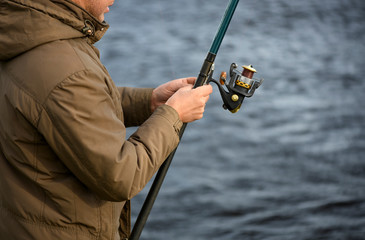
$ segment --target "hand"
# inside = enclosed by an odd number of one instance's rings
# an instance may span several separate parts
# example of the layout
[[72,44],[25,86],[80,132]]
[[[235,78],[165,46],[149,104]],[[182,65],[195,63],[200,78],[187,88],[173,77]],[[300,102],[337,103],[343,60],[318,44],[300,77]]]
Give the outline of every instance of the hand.
[[177,111],[182,122],[191,122],[202,118],[206,103],[209,98],[209,96],[212,92],[212,85],[205,85],[192,89],[192,86],[188,86],[181,88],[175,93],[167,100],[166,105],[173,107]]
[[162,85],[153,90],[151,101],[151,108],[152,112],[159,106],[165,104],[168,99],[177,91],[181,88],[188,86],[194,87],[193,86],[194,84],[196,79],[195,77],[192,77],[188,78],[182,78],[174,80],[173,80]]

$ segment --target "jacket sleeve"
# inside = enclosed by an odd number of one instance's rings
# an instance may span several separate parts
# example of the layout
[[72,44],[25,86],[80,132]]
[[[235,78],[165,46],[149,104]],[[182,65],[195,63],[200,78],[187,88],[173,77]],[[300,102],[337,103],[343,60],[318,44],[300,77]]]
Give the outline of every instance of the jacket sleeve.
[[44,104],[39,119],[38,128],[58,157],[81,182],[103,199],[113,201],[122,201],[132,198],[145,186],[169,154],[177,145],[179,141],[178,132],[182,125],[177,113],[174,109],[166,105],[160,106],[137,130],[129,139],[125,139],[126,135],[125,125],[120,118],[121,112],[120,102],[116,101],[112,94],[118,94],[116,87],[112,88],[106,84],[106,79],[94,72],[88,71],[83,71],[74,74],[60,84],[53,90]]
[[124,123],[126,127],[137,126],[141,125],[152,113],[151,110],[151,99],[153,88],[139,88],[121,87],[117,87],[120,94],[124,118]]

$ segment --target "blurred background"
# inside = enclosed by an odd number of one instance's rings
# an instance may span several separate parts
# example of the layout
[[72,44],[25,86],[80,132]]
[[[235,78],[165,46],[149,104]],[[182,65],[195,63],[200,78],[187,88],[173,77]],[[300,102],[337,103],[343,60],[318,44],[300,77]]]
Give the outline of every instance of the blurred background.
[[[215,62],[215,79],[221,71],[228,71],[232,62],[242,65],[252,64],[259,72],[254,76],[266,79],[252,98],[246,98],[240,112],[233,114],[224,110],[218,90],[215,85],[203,119],[188,125],[182,140],[142,235],[140,239],[221,239],[365,239],[365,62],[365,2],[361,0],[310,0],[304,1],[282,0],[268,0],[254,1],[242,0],[238,5]],[[97,46],[101,51],[101,58],[117,85],[137,87],[155,87],[173,79],[189,76],[197,76],[214,37],[228,2],[220,0],[156,0],[152,1],[132,0],[115,1],[106,18],[111,27]],[[132,200],[134,222],[150,185]],[[136,129],[129,129],[130,134]]]

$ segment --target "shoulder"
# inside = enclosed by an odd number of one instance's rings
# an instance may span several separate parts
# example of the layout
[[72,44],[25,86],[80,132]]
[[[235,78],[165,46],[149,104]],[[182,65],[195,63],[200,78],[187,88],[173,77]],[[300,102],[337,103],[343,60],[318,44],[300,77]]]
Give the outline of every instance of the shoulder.
[[72,76],[81,72],[90,71],[101,77],[105,74],[102,66],[97,55],[91,46],[84,39],[76,39],[74,40],[60,40],[41,45],[13,59],[8,65],[8,71],[17,85],[34,97],[38,99],[38,101],[43,102],[54,88]]

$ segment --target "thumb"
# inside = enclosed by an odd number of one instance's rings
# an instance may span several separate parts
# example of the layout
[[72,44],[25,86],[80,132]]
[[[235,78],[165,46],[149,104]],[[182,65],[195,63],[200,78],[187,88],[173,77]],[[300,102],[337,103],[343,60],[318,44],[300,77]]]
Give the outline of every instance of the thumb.
[[208,84],[209,85],[206,85],[200,86],[194,89],[195,91],[200,92],[198,93],[202,96],[207,96],[211,94],[213,90],[212,86]]
[[191,85],[187,85],[185,86],[180,88],[178,91],[188,91],[192,89],[194,87]]

